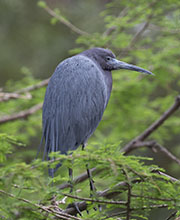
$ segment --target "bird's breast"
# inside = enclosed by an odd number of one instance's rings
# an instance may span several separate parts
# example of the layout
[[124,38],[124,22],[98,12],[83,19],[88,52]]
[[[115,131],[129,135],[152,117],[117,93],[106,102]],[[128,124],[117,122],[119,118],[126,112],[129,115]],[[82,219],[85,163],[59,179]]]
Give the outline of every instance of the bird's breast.
[[106,105],[107,105],[109,100],[112,89],[112,75],[110,71],[104,71],[104,75],[103,73],[105,82],[107,89],[107,101]]

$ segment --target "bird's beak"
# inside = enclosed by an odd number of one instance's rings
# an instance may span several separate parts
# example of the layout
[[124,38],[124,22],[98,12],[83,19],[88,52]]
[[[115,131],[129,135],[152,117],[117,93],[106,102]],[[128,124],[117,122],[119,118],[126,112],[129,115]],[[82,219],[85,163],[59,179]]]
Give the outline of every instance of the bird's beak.
[[153,73],[140,67],[133,65],[120,61],[116,59],[114,59],[112,60],[113,64],[114,70],[122,69],[126,69],[139,72],[146,73],[144,74],[154,75]]

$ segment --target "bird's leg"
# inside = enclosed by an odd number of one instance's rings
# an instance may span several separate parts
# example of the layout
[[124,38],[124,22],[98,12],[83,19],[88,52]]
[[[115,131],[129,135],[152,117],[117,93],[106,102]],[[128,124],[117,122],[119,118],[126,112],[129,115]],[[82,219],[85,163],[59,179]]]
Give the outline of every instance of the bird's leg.
[[[90,189],[90,195],[91,197],[95,194],[96,190],[94,183],[94,180],[93,180],[91,172],[88,166],[88,164],[86,164],[86,168],[89,181]],[[82,149],[83,151],[85,147],[85,143],[83,143],[82,145]]]
[[[69,178],[70,188],[70,192],[68,193],[72,193],[73,191],[73,170],[70,168],[68,168],[69,172]],[[69,204],[68,207],[71,207],[69,206],[74,207],[75,207],[75,209],[77,210],[77,214],[78,212],[80,216],[82,216],[81,211],[80,211],[78,206],[76,202]]]
[[73,170],[70,168],[68,168],[69,172],[69,177],[70,189],[70,193],[74,192],[73,191]]
[[[96,197],[96,189],[94,183],[94,181],[92,177],[91,170],[89,168],[88,164],[86,164],[86,168],[89,181],[90,189],[90,197],[94,197],[92,196]],[[82,144],[82,150],[84,150],[85,146],[85,144]],[[99,211],[101,211],[101,207],[102,206],[98,205]],[[96,212],[97,208],[95,207],[93,207]]]
[[84,149],[86,144],[84,142],[82,145],[82,152]]
[[93,180],[91,172],[88,166],[88,164],[86,164],[87,176],[88,174],[90,189],[90,196],[92,197],[96,191],[95,185],[94,184],[94,180]]

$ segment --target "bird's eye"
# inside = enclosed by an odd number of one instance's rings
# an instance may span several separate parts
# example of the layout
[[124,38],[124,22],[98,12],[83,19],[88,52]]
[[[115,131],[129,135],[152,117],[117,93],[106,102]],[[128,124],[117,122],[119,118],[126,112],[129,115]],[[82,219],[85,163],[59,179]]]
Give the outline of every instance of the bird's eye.
[[110,57],[106,57],[107,62],[108,61],[112,59]]

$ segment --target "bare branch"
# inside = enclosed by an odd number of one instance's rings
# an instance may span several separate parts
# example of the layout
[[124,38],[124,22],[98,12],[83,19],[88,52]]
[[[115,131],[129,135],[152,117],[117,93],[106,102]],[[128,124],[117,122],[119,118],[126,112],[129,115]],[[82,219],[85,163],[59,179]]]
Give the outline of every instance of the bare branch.
[[[98,191],[97,194],[98,197],[111,198],[112,198],[123,192],[128,189],[128,185],[129,185],[127,181],[122,181],[117,184],[112,188],[108,188],[103,191]],[[169,180],[170,181],[175,182],[179,184],[180,184],[180,181],[177,179],[158,170],[154,169],[153,171],[152,169],[152,173],[156,173],[160,176],[164,176],[168,178]],[[77,202],[76,204],[81,212],[87,209],[87,205],[86,201],[81,201],[83,202]],[[65,210],[66,213],[73,215],[77,213],[77,211],[75,207],[70,207]],[[131,184],[135,184],[144,181],[141,177],[141,180],[139,177],[131,180],[130,179]],[[158,208],[167,207],[167,205],[163,206],[165,205],[155,206],[154,205],[149,208],[153,208],[157,207]],[[131,208],[129,207],[131,212],[137,208]],[[148,207],[144,207],[141,209],[148,209]],[[78,178],[79,177],[75,178],[78,179]],[[64,195],[68,196],[65,194],[64,194]],[[129,193],[131,193],[130,191]]]
[[158,170],[153,170],[152,172],[156,173],[162,176],[169,178],[172,182],[176,182],[176,183],[180,184],[180,180],[177,179],[165,173]]
[[26,95],[22,95],[17,93],[12,93],[0,92],[0,102],[8,101],[10,99],[19,99],[17,98],[25,99],[31,99],[32,98],[31,94],[27,93]]
[[[169,206],[167,204],[163,204],[161,205],[156,205],[144,206],[140,208],[137,207],[137,208],[130,209],[132,210],[130,211],[139,210],[151,209],[158,208],[166,208]],[[102,219],[104,220],[112,217],[121,216],[126,214],[126,211],[120,211],[122,212],[117,212],[109,215]],[[123,220],[119,218],[117,218],[120,220]],[[176,219],[176,220],[180,220],[180,219]]]
[[[146,206],[139,208],[134,207],[129,210],[131,211],[139,209],[143,210],[146,209],[161,208],[167,208],[168,206],[167,204],[164,204],[160,205],[156,205]],[[84,201],[80,202],[77,202],[76,204],[81,212],[82,211],[83,211],[87,209],[87,203]],[[71,208],[67,208],[64,212],[69,214],[72,215],[76,214],[77,212],[77,211],[75,207],[69,207]],[[117,191],[115,195],[119,194],[120,192],[121,194],[121,191]],[[127,214],[127,212],[124,212],[124,214]]]
[[179,164],[180,166],[180,159],[179,159],[175,156],[169,151],[164,147],[155,141],[138,141],[140,142],[136,142],[133,146],[133,149],[131,150],[134,150],[141,147],[147,147],[151,149],[153,149],[151,150],[155,152],[160,151],[164,153],[164,154],[172,160]]
[[19,119],[26,118],[31,115],[35,113],[36,112],[41,109],[43,104],[42,103],[38,103],[40,104],[37,104],[30,108],[26,110],[21,111],[17,113],[15,113],[11,115],[3,116],[0,120],[0,124],[2,124],[6,123],[10,121],[13,121]]
[[128,47],[128,49],[131,49],[140,38],[145,31],[148,27],[153,16],[153,14],[150,14],[147,18],[146,22],[143,24],[139,31],[135,34]]
[[148,196],[137,195],[135,194],[131,194],[132,197],[142,198],[151,200],[162,201],[175,201],[173,199],[161,198],[156,198]]
[[[170,220],[171,218],[176,216],[177,211],[176,211],[172,213],[171,214],[167,219],[166,217],[166,220]],[[179,219],[174,219],[177,220]]]
[[131,216],[131,184],[130,186],[131,182],[130,179],[128,175],[128,174],[124,168],[124,172],[127,180],[127,191],[128,189],[127,196],[127,206],[126,211],[127,209],[126,216],[126,220],[130,220]]
[[[75,206],[69,207],[65,210],[59,209],[59,207],[54,205],[52,206],[40,206],[42,205],[32,203],[32,202],[25,199],[16,197],[13,195],[3,191],[4,190],[0,190],[0,192],[9,196],[25,202],[33,205],[42,210],[52,214],[63,219],[67,219],[71,215],[73,215],[77,214],[77,210]],[[113,188],[105,189],[107,190],[97,192],[97,196],[99,197],[103,197],[108,198],[116,196],[121,193],[128,189],[128,185],[127,181],[123,181],[116,184]],[[68,196],[76,199],[85,200],[85,201],[79,202],[76,203],[76,204],[81,212],[87,209],[87,205],[86,201],[97,202],[109,204],[113,204],[126,205],[126,202],[122,201],[109,201],[97,200],[86,198],[82,198],[77,196],[73,196],[68,194],[63,195]],[[170,181],[176,182],[180,183],[180,181],[158,170],[151,171],[160,175],[168,177]],[[131,184],[139,183],[145,180],[139,178],[133,179],[135,180],[130,180]],[[163,205],[159,205],[161,206],[143,207],[142,208],[142,209],[155,208],[159,208],[166,207]],[[75,219],[79,220],[81,218],[79,218],[73,216],[69,219]],[[130,208],[130,211],[136,210],[135,206],[134,208]],[[57,200],[58,205],[63,202],[61,201],[59,204]],[[70,214],[66,217],[65,214]]]
[[161,117],[152,124],[141,134],[137,137],[135,138],[126,145],[121,151],[124,152],[125,155],[131,152],[134,148],[137,142],[141,142],[143,141],[152,133],[164,123],[164,121],[168,119],[173,113],[179,109],[180,105],[180,95],[178,96],[177,96],[173,105],[165,112],[161,115]]
[[[102,36],[104,37],[110,35],[113,31],[117,29],[117,26],[113,25],[115,26],[113,26],[109,28],[104,32]],[[127,15],[128,9],[128,7],[126,7],[119,13],[118,17],[119,19]]]
[[[8,93],[0,92],[0,102],[9,101],[7,100],[20,98],[27,99],[31,99],[32,97],[30,93],[28,92],[38,89],[47,85],[49,81],[49,77],[48,79],[46,79],[34,85],[29,86],[25,88],[18,90],[12,93]],[[25,93],[25,95],[20,95],[23,93]]]
[[19,93],[24,93],[29,92],[33,90],[35,90],[45,86],[48,85],[49,80],[50,78],[43,80],[40,82],[34,85],[29,86],[25,88],[19,90],[14,93],[16,93],[21,94]]
[[[166,120],[179,108],[180,104],[180,96],[178,96],[174,104],[156,121],[140,135],[129,143],[129,145],[126,145],[123,151],[127,154],[131,151],[139,147],[142,147],[146,145],[149,147],[153,148],[154,147],[161,150],[162,151],[168,156],[172,159],[178,163],[179,163],[179,159],[178,159],[167,150],[165,148],[158,144],[154,141],[149,141],[145,142],[144,140],[153,132],[160,126],[162,125],[165,120]],[[115,186],[111,189],[105,189],[107,190],[97,192],[97,196],[101,197],[111,198],[121,192],[120,190],[127,190],[127,182],[120,182]],[[179,180],[164,173],[158,170],[153,170],[153,172],[155,172],[159,174],[160,175],[168,177],[171,181],[180,183],[179,182]],[[87,205],[85,201],[77,203],[77,204],[81,211],[85,210],[87,207]],[[66,208],[65,212],[71,214],[75,214],[76,212],[75,208],[72,207],[67,209]],[[131,183],[137,183],[143,181],[138,178],[131,181]],[[87,177],[87,173],[86,175],[84,172],[82,181],[83,181],[88,178]],[[155,207],[159,208],[164,207],[167,207],[167,205],[161,205]],[[81,174],[80,177],[77,177],[76,180],[80,179],[81,181]],[[63,188],[69,187],[67,183]],[[94,168],[93,172],[98,170]],[[151,207],[153,208],[156,206]],[[142,208],[145,209],[146,207]],[[75,182],[78,183],[78,182],[79,181]]]
[[69,195],[71,194],[61,193],[64,195],[68,197],[83,201],[95,202],[104,204],[108,204],[121,205],[119,204],[124,205],[128,204],[124,201],[114,201],[110,200],[112,201],[105,200],[101,200],[86,198],[77,196]]
[[156,205],[144,206],[139,208],[137,207],[138,208],[134,208],[130,209],[133,211],[134,210],[142,210],[149,209],[162,208],[166,208],[169,206],[166,204],[159,204],[161,205]]
[[86,32],[81,30],[75,26],[67,20],[53,11],[51,8],[46,5],[46,7],[44,8],[48,13],[49,14],[53,17],[55,17],[59,22],[63,24],[69,28],[74,32],[80,35],[90,35]]
[[57,207],[56,206],[56,210],[53,210],[52,207],[48,207],[37,204],[32,202],[28,200],[23,198],[17,197],[14,195],[10,193],[6,192],[2,190],[0,190],[0,194],[1,193],[7,196],[11,197],[20,201],[22,201],[31,205],[48,213],[50,213],[54,215],[56,217],[61,218],[59,219],[70,220],[72,219],[77,220],[82,220],[79,218],[74,216],[68,215],[70,214],[65,213],[60,209]]

